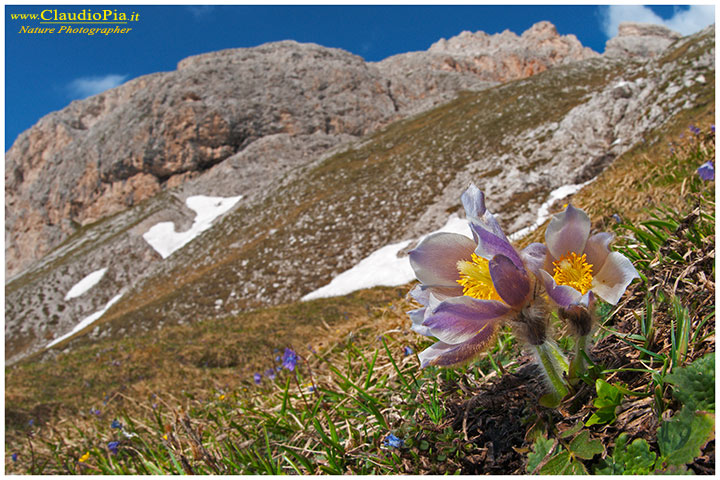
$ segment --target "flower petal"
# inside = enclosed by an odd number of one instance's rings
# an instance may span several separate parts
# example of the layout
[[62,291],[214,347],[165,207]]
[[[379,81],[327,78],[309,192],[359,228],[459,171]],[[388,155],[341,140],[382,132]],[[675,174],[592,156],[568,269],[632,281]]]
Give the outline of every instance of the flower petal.
[[421,368],[431,365],[444,366],[450,366],[466,362],[471,360],[491,345],[499,329],[501,322],[495,321],[489,323],[475,336],[468,341],[457,345],[453,345],[442,342],[438,342],[422,352],[418,356],[421,362]]
[[407,312],[412,322],[411,329],[419,334],[427,336],[433,336],[429,328],[423,325],[424,321],[429,317],[434,309],[440,304],[440,300],[428,291],[425,307],[413,310]]
[[427,310],[427,306],[422,308],[413,310],[406,312],[410,318],[412,322],[411,330],[425,336],[433,336],[429,328],[422,325],[425,320]]
[[501,302],[494,300],[480,300],[464,296],[446,299],[436,307],[424,322],[423,326],[430,328],[431,334],[446,344],[457,344],[467,341],[472,338],[485,328],[487,324],[492,322],[508,313],[511,309]]
[[410,263],[418,279],[426,286],[447,286],[458,287],[457,281],[459,276],[456,263],[461,260],[470,260],[475,247],[475,242],[460,234],[441,232],[427,236],[414,250],[409,252]]
[[639,274],[629,259],[617,252],[611,252],[608,256],[602,269],[594,276],[592,287],[593,292],[604,300],[613,305],[617,303],[627,288],[634,278],[639,278]]
[[461,200],[465,209],[466,215],[470,222],[474,223],[497,236],[504,236],[502,231],[493,214],[486,210],[484,194],[472,183],[461,196]]
[[588,264],[592,265],[592,272],[595,274],[601,270],[610,252],[608,245],[614,238],[613,234],[605,232],[601,232],[594,235],[589,238],[586,244],[584,252],[587,255],[586,260]]
[[429,300],[430,290],[422,288],[422,286],[418,284],[409,292],[410,297],[418,303],[424,306],[428,305]]
[[520,256],[528,270],[537,275],[539,270],[542,269],[545,263],[547,255],[547,247],[543,244],[535,242],[530,244],[520,252]]
[[565,211],[554,215],[547,227],[545,235],[546,240],[546,244],[550,253],[554,259],[558,259],[570,252],[574,252],[579,255],[584,251],[591,227],[591,223],[589,218],[585,212],[570,205],[568,205]]
[[520,257],[515,249],[502,232],[498,235],[476,224],[470,223],[471,230],[478,236],[478,244],[475,253],[483,258],[490,259],[499,254],[507,257],[519,268],[524,268]]
[[495,255],[489,263],[489,270],[495,289],[500,297],[509,305],[514,306],[518,306],[526,300],[530,291],[530,282],[525,270],[516,267],[510,259],[503,255]]
[[577,303],[584,297],[580,292],[569,286],[565,285],[557,285],[552,276],[544,270],[540,270],[540,274],[546,291],[551,300],[559,306],[565,308]]

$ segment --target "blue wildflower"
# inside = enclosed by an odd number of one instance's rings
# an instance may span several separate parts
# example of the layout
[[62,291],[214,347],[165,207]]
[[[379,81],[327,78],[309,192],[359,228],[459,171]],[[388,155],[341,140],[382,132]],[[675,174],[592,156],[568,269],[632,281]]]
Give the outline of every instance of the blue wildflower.
[[711,130],[714,135],[715,132],[715,126],[713,123],[711,126]]
[[404,446],[404,440],[399,438],[392,434],[390,434],[384,439],[383,444],[385,445],[392,448],[400,448]]
[[120,429],[122,428],[122,424],[116,419],[114,419],[111,424],[111,428],[116,429]]
[[107,444],[108,449],[110,450],[113,455],[116,455],[118,452],[119,442],[115,441],[112,441]]
[[698,175],[705,181],[710,181],[714,180],[714,165],[712,161],[708,161],[699,167],[697,170]]
[[13,453],[11,456],[12,461],[15,462],[17,461],[18,455],[17,453]]
[[616,213],[612,215],[613,220],[617,223],[619,224],[622,223],[622,218]]
[[689,130],[695,135],[699,135],[701,131],[700,130],[697,126],[693,125],[690,125]]
[[283,356],[283,360],[282,367],[292,371],[294,370],[298,359],[297,355],[291,348],[286,348]]
[[265,374],[268,378],[268,379],[272,381],[275,380],[276,376],[275,370],[273,368],[269,368],[271,369],[266,370]]
[[96,409],[92,408],[91,410],[90,408],[90,413],[94,415],[99,416],[101,415],[101,411],[98,409]]
[[34,419],[30,419],[28,422],[28,425],[32,427],[34,424]]
[[255,373],[254,376],[254,383],[257,385],[259,385],[261,382],[262,375],[259,373]]
[[411,347],[407,346],[405,346],[403,350],[405,356],[411,355],[413,353],[413,349]]

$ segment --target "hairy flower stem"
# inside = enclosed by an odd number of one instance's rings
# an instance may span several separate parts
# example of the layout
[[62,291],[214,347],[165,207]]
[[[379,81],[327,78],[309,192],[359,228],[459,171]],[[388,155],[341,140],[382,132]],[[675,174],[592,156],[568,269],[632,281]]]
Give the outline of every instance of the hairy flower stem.
[[567,395],[569,391],[563,378],[563,374],[568,372],[569,366],[563,354],[554,343],[547,341],[539,345],[533,345],[540,365],[549,381],[552,390],[550,394],[544,398],[544,403],[548,406],[557,406],[563,398]]
[[576,342],[574,350],[574,357],[570,363],[568,375],[568,381],[570,385],[576,385],[579,381],[579,377],[587,370],[588,364],[586,359],[588,342],[590,335],[585,335],[576,337]]

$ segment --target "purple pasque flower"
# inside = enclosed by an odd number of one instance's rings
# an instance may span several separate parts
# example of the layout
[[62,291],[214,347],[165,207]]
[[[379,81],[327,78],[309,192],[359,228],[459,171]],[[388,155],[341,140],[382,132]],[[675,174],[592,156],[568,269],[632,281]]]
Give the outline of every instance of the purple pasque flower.
[[640,276],[631,261],[618,252],[611,252],[608,246],[614,237],[611,233],[603,232],[590,236],[591,222],[587,214],[582,210],[568,205],[564,211],[553,216],[547,227],[545,234],[548,255],[544,267],[539,271],[549,298],[560,307],[567,309],[575,305],[586,306],[592,303],[596,295],[611,304],[616,304],[632,280]]
[[453,233],[435,233],[424,238],[416,248],[409,253],[411,265],[420,284],[409,294],[424,307],[408,312],[413,324],[412,329],[421,335],[436,337],[439,341],[418,355],[422,367],[430,365],[448,366],[468,361],[490,346],[501,325],[519,315],[531,301],[534,279],[527,271],[536,272],[545,262],[545,246],[533,243],[520,253],[511,245],[492,214],[486,209],[484,195],[475,185],[471,185],[461,196],[474,239]]
[[712,161],[708,161],[702,165],[696,170],[701,179],[706,181],[710,181],[714,180],[714,165]]

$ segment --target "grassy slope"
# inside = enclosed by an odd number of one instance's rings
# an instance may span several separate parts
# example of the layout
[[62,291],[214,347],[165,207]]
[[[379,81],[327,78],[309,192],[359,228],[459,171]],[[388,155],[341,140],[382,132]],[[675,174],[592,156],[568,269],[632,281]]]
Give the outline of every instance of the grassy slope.
[[[366,461],[343,462],[349,472],[439,472],[460,468],[471,474],[468,462],[448,461],[440,446],[457,444],[463,422],[458,423],[451,399],[468,395],[447,386],[448,372],[432,370],[421,375],[423,387],[414,394],[415,406],[437,404],[428,388],[437,380],[445,400],[439,414],[426,411],[409,422],[401,419],[409,400],[404,391],[405,377],[399,377],[383,347],[378,346],[377,335],[385,334],[399,363],[403,345],[412,345],[416,351],[427,343],[409,330],[403,311],[410,307],[403,297],[408,288],[374,289],[345,297],[277,307],[187,326],[168,327],[151,337],[101,341],[94,345],[83,345],[51,362],[26,362],[6,370],[6,451],[22,453],[19,463],[5,463],[12,472],[39,468],[39,459],[53,457],[42,439],[59,446],[59,454],[45,467],[47,472],[72,472],[81,467],[74,461],[86,450],[94,451],[89,473],[98,468],[146,472],[156,471],[135,459],[114,467],[102,445],[115,434],[108,427],[109,420],[124,413],[149,444],[142,448],[146,459],[152,451],[160,471],[174,471],[166,450],[191,458],[189,468],[212,473],[214,468],[200,452],[189,431],[181,428],[183,412],[191,412],[195,427],[207,428],[205,444],[238,464],[252,471],[263,471],[261,448],[265,440],[232,424],[264,426],[271,430],[272,447],[268,457],[280,462],[283,450],[276,445],[297,445],[302,440],[314,445],[322,434],[288,426],[278,429],[262,412],[274,412],[290,398],[284,391],[287,374],[275,387],[254,388],[249,376],[270,366],[275,349],[290,345],[308,357],[307,344],[322,352],[340,371],[361,383],[365,378],[389,425],[384,425],[369,406],[352,411],[369,419],[364,433],[356,423],[347,424],[347,437],[357,443],[358,452],[341,454],[346,460],[366,456]],[[607,225],[613,212],[633,221],[647,217],[646,208],[662,203],[680,211],[691,209],[684,198],[701,155],[681,160],[668,154],[668,143],[677,141],[681,132],[688,136],[687,125],[698,124],[706,131],[714,113],[714,98],[694,111],[685,113],[654,133],[653,140],[621,157],[591,185],[574,197],[573,202],[587,209],[597,226]],[[395,459],[382,448],[382,439],[390,426],[408,438],[415,433],[417,455]],[[506,375],[496,382],[489,356],[474,368],[461,370],[461,375],[471,375],[470,385],[503,385],[515,377]],[[526,361],[512,353],[518,347],[505,335],[494,351],[494,359],[510,372]],[[312,362],[316,384],[326,385],[329,393],[348,383],[334,377],[327,364]],[[329,394],[322,402],[337,414],[349,398],[366,398],[351,387],[344,400]],[[302,410],[302,395],[294,394],[290,402],[299,423],[309,422],[315,414]],[[223,435],[253,454],[228,455]],[[416,372],[414,355],[402,359],[401,372]],[[714,336],[698,347],[698,351],[714,350]],[[31,431],[36,451],[34,464],[27,440]],[[369,363],[376,351],[380,355],[373,375]],[[101,420],[87,414],[90,408],[102,409]],[[164,413],[157,418],[153,403],[164,405]],[[324,460],[325,471],[332,471],[333,461]],[[157,440],[164,430],[171,436],[167,441]],[[439,448],[430,453],[423,440]],[[615,315],[632,318],[632,312],[619,312]],[[223,394],[232,404],[217,403]],[[307,369],[302,369],[303,381],[308,379]],[[320,431],[330,427],[324,420]],[[668,343],[661,338],[658,349]],[[474,449],[472,455],[484,455]]]

